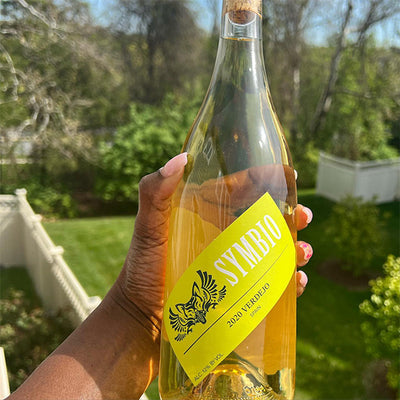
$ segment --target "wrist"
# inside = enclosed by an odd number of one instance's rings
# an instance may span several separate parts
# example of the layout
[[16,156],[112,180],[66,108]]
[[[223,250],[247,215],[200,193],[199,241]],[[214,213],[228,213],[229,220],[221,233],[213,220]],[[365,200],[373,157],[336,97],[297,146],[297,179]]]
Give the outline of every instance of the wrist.
[[103,301],[104,305],[110,313],[121,312],[126,316],[125,320],[127,324],[136,327],[140,325],[153,341],[157,347],[157,352],[159,349],[159,344],[161,328],[161,319],[145,312],[145,308],[137,304],[128,297],[119,279],[118,279],[109,292]]

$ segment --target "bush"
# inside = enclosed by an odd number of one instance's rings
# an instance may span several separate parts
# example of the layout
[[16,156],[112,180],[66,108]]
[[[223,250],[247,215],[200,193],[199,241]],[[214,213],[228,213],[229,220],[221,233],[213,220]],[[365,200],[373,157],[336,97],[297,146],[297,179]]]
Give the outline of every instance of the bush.
[[187,133],[192,123],[199,106],[195,99],[190,102],[171,96],[167,96],[163,103],[159,106],[140,104],[132,104],[130,122],[126,125],[120,128],[110,142],[104,141],[100,144],[100,157],[102,169],[97,177],[96,192],[106,200],[131,201],[137,202],[137,192],[139,180],[145,175],[158,169],[170,158],[179,153]]
[[34,183],[26,185],[28,200],[34,211],[47,217],[68,218],[76,217],[77,213],[77,207],[70,194],[61,192],[51,187],[44,187],[39,184]]
[[14,193],[16,189],[25,188],[27,191],[27,198],[31,206],[35,213],[41,214],[46,217],[65,218],[73,218],[77,216],[78,210],[76,203],[70,194],[56,189],[52,187],[43,186],[39,183],[33,181],[28,183],[24,182],[17,184],[3,185],[3,193]]
[[362,324],[362,330],[365,338],[367,350],[374,358],[387,360],[389,361],[388,382],[391,387],[398,390],[400,386],[400,362],[399,358],[400,350],[400,257],[395,258],[393,255],[390,255],[383,267],[384,271],[384,275],[371,282],[371,286],[372,296],[360,305],[360,311],[371,318]]
[[358,276],[373,266],[373,263],[377,256],[381,255],[383,251],[384,234],[379,209],[373,202],[363,202],[361,198],[356,198],[348,196],[334,206],[332,210],[332,214],[328,224],[328,236],[333,243],[337,255],[342,262],[342,268],[352,271],[353,275]]
[[63,316],[52,317],[46,316],[42,308],[37,306],[33,306],[25,296],[23,291],[12,289],[0,300],[0,342],[5,351],[10,387],[12,391],[18,387],[40,363],[51,352],[61,343],[72,330],[70,322]]

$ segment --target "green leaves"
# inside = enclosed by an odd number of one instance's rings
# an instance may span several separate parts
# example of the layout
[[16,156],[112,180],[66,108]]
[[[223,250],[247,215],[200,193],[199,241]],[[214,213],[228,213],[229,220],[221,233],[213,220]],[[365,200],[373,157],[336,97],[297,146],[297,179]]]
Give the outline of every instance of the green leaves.
[[96,188],[98,194],[107,200],[128,200],[136,202],[138,198],[137,192],[139,180],[145,175],[155,171],[161,167],[173,156],[179,153],[191,124],[199,107],[199,103],[194,99],[184,103],[183,99],[168,95],[160,106],[148,105],[135,103],[131,105],[130,122],[118,129],[111,141],[101,141],[100,146],[100,154],[102,173],[98,177]]
[[373,40],[368,40],[362,49],[350,46],[343,55],[340,74],[333,97],[331,109],[327,116],[325,125],[321,131],[319,141],[324,148],[337,156],[355,160],[370,160],[392,158],[398,155],[397,151],[388,144],[391,138],[389,119],[396,118],[393,112],[396,102],[391,87],[395,87],[399,83],[396,71],[398,67],[398,57],[385,48],[377,48]]
[[343,263],[343,268],[351,271],[355,276],[359,276],[364,272],[371,268],[376,257],[382,254],[383,233],[381,217],[377,206],[372,202],[363,202],[361,198],[356,198],[349,196],[333,206],[332,214],[328,223],[328,233],[335,247],[337,255]]
[[73,329],[65,316],[50,317],[46,315],[44,311],[41,307],[32,305],[32,299],[28,298],[24,292],[14,289],[9,289],[5,295],[0,298],[0,342],[4,348],[6,354],[8,373],[10,381],[11,390],[15,390],[39,364],[45,357],[58,346]]
[[383,267],[384,271],[384,275],[371,282],[371,297],[360,304],[360,311],[371,318],[362,324],[362,328],[365,338],[368,352],[377,358],[389,359],[390,363],[388,378],[389,384],[395,389],[399,387],[400,383],[400,362],[399,358],[400,346],[400,257],[395,258],[393,255],[389,255],[386,262]]

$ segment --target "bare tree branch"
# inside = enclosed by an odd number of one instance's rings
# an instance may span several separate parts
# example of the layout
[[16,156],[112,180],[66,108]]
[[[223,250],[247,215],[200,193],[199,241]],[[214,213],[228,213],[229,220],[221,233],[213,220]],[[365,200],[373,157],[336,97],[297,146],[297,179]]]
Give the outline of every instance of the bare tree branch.
[[357,29],[358,34],[357,45],[361,45],[365,40],[366,34],[370,28],[379,23],[387,19],[392,17],[400,12],[400,5],[398,2],[377,0],[371,0],[370,3],[367,14],[363,21]]
[[24,0],[17,0],[17,1],[21,6],[29,11],[32,15],[40,20],[52,29],[56,29],[57,25],[55,20],[48,20],[46,16],[41,13],[34,7],[28,3]]
[[8,101],[15,101],[18,97],[18,93],[19,81],[17,77],[17,72],[14,65],[12,58],[4,46],[0,43],[0,53],[2,53],[7,62],[8,70],[11,74],[12,78],[11,79],[13,84],[12,95],[10,100]]
[[349,0],[347,6],[347,10],[342,24],[340,33],[337,42],[336,49],[331,59],[329,76],[321,97],[316,107],[316,109],[310,125],[310,132],[311,138],[315,136],[331,106],[333,90],[336,84],[338,77],[340,63],[345,46],[346,38],[348,34],[348,27],[353,8],[352,1]]

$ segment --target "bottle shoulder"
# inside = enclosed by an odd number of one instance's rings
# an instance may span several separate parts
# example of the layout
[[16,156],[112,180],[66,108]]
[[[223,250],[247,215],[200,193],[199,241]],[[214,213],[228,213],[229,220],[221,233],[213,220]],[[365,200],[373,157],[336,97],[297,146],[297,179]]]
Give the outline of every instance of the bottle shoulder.
[[292,165],[290,152],[284,134],[283,129],[278,119],[270,98],[269,92],[266,86],[257,91],[244,92],[241,88],[237,88],[231,87],[217,87],[209,91],[187,137],[184,150],[196,158],[200,156],[206,158],[208,164],[212,164],[212,159],[216,158],[218,163],[223,160],[226,167],[226,173],[222,172],[223,175],[252,167],[273,164],[279,164],[291,167]]

